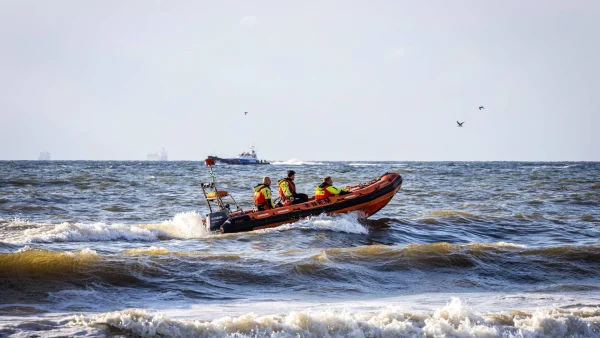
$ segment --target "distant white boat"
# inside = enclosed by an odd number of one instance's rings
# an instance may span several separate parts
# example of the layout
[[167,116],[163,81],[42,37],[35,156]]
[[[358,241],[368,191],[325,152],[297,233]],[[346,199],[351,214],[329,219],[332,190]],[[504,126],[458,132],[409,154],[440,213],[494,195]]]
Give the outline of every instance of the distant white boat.
[[168,157],[167,153],[163,147],[162,151],[155,153],[148,154],[146,159],[149,161],[168,161]]
[[40,152],[38,159],[38,160],[43,161],[51,160],[51,154],[49,152],[43,151],[45,152]]
[[259,160],[255,151],[254,146],[248,151],[244,151],[239,154],[236,158],[222,158],[215,156],[207,156],[210,158],[218,162],[229,164],[238,164],[242,165],[257,164],[270,164],[265,160]]

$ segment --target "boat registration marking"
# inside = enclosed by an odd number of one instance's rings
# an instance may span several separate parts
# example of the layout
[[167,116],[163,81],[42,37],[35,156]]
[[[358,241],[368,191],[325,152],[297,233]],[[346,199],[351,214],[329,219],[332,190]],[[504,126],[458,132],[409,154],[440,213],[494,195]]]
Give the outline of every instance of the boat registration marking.
[[284,213],[289,211],[289,209],[283,209],[285,210],[281,210],[277,212],[279,214]]
[[268,213],[264,213],[266,214],[260,214],[256,216],[258,217],[263,217],[271,215]]

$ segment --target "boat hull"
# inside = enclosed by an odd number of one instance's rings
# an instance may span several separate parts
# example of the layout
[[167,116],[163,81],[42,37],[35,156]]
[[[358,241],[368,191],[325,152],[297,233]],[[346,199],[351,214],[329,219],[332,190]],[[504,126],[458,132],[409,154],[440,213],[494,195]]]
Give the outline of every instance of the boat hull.
[[223,163],[227,164],[240,165],[258,165],[271,164],[265,161],[252,161],[243,159],[231,158],[222,158],[215,156],[208,156],[209,159],[213,159],[214,161]]
[[378,179],[371,182],[368,186],[360,187],[354,187],[349,194],[318,200],[312,198],[307,202],[266,211],[248,212],[241,214],[233,214],[220,228],[220,232],[227,233],[250,231],[274,227],[295,222],[302,218],[324,214],[335,214],[356,211],[360,212],[366,217],[373,215],[387,204],[401,187],[402,181],[401,176],[395,173],[386,173]]

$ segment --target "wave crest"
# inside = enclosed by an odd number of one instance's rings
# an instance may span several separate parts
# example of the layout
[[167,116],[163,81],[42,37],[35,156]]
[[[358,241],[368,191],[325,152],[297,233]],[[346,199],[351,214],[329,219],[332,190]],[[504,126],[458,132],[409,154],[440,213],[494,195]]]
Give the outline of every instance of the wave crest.
[[599,308],[551,309],[541,309],[531,313],[520,311],[505,313],[477,314],[459,298],[453,298],[448,304],[432,313],[421,312],[409,313],[392,308],[375,310],[370,312],[337,311],[333,310],[315,311],[311,310],[293,311],[286,314],[257,315],[250,313],[235,317],[222,317],[210,320],[176,319],[160,313],[153,314],[141,309],[133,309],[108,313],[95,316],[73,316],[71,325],[77,324],[92,327],[104,326],[122,334],[147,337],[397,337],[403,336],[452,337],[487,337],[514,336],[516,331],[521,336],[578,336],[585,337],[598,336],[600,325],[597,320],[600,313]]
[[191,211],[176,214],[171,220],[167,220],[159,224],[150,224],[128,225],[119,223],[109,224],[100,222],[94,223],[72,223],[50,224],[14,223],[10,223],[11,227],[20,227],[26,229],[21,233],[10,238],[10,243],[43,243],[66,242],[88,242],[121,241],[119,240],[152,242],[164,239],[179,239],[202,238],[210,235],[202,222],[202,217],[199,213]]
[[270,164],[275,165],[324,165],[326,164],[321,162],[305,161],[297,159],[288,159],[290,160],[273,162]]
[[107,224],[99,222],[91,224],[79,223],[72,224],[70,223],[63,223],[53,226],[55,227],[47,231],[47,227],[34,229],[29,229],[24,232],[25,237],[20,242],[33,243],[71,242],[86,242],[109,241],[123,240],[154,241],[158,239],[160,232],[148,230],[138,226],[131,226],[123,224]]
[[94,250],[86,249],[80,251],[68,252],[58,252],[39,249],[33,249],[29,247],[25,247],[13,253],[0,253],[0,276],[6,278],[34,276],[49,276],[54,275],[58,276],[68,274],[77,271],[93,262],[100,260],[100,256]]

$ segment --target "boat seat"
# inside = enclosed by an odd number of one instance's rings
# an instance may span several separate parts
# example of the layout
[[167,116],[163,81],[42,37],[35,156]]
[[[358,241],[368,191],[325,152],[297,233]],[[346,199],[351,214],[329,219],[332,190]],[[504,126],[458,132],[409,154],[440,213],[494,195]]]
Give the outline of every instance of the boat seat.
[[[214,190],[213,192],[209,192],[207,195],[207,199],[215,199],[217,198],[217,194]],[[220,197],[224,197],[228,195],[228,192],[223,190],[219,190],[221,191],[218,191]]]

